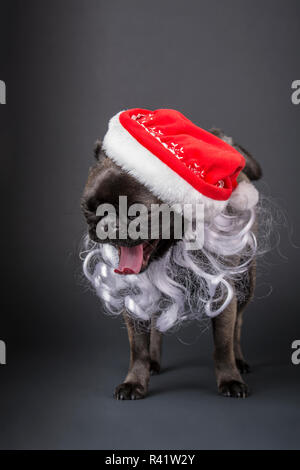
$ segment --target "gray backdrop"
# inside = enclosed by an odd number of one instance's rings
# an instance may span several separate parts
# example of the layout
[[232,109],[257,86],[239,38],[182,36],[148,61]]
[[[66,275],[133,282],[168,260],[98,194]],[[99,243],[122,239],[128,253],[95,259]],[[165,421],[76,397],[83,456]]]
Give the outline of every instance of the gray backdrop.
[[[0,78],[7,83],[7,104],[0,107],[2,232],[2,282],[0,336],[7,344],[7,366],[0,366],[0,448],[208,449],[233,448],[299,448],[299,417],[300,368],[291,364],[291,342],[300,338],[300,317],[298,303],[299,252],[289,239],[299,244],[299,127],[300,107],[291,103],[291,82],[299,78],[300,3],[296,0],[185,0],[109,0],[47,0],[5,1],[0,2]],[[80,195],[92,160],[92,149],[95,139],[105,133],[108,119],[122,108],[139,107],[170,107],[178,109],[202,127],[219,126],[249,149],[263,165],[264,179],[258,188],[273,197],[288,214],[289,228],[281,229],[281,257],[275,252],[268,257],[268,267],[260,268],[256,297],[246,315],[243,343],[247,357],[255,372],[247,379],[254,393],[246,402],[217,396],[213,370],[211,332],[195,325],[165,339],[163,373],[152,380],[149,398],[138,402],[114,402],[112,392],[125,374],[128,356],[126,332],[121,321],[102,316],[100,304],[82,281],[78,247],[85,227],[79,208]]]

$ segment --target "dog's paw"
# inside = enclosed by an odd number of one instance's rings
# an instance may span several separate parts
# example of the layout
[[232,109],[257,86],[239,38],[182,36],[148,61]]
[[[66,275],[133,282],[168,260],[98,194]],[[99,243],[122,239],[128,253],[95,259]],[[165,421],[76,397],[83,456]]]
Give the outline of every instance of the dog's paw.
[[150,374],[152,375],[156,375],[160,373],[160,365],[157,361],[151,360],[150,365]]
[[247,398],[249,395],[248,386],[244,383],[238,381],[232,380],[230,381],[221,383],[219,387],[219,393],[224,396],[227,397],[243,398]]
[[141,384],[137,383],[133,383],[127,382],[129,383],[123,383],[116,387],[114,395],[114,398],[118,400],[135,400],[144,398],[146,395],[144,388]]
[[249,364],[243,360],[241,359],[236,359],[236,364],[238,369],[241,374],[246,374],[251,373],[251,368]]

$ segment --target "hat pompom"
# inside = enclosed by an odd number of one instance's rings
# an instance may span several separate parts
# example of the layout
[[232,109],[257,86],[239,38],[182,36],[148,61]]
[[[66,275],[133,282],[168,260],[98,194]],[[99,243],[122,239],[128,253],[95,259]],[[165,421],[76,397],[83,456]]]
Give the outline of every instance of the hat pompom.
[[246,181],[242,181],[233,192],[230,198],[229,202],[231,206],[235,209],[239,211],[249,210],[255,207],[258,202],[259,198],[259,194],[258,190],[254,186],[254,185]]

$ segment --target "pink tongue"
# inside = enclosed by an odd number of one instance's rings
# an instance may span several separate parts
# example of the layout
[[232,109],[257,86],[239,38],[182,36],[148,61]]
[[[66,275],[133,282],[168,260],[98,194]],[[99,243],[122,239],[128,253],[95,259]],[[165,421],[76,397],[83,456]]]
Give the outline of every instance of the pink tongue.
[[142,244],[132,247],[120,247],[120,253],[119,266],[114,271],[119,274],[138,274],[141,269],[143,261],[143,246]]

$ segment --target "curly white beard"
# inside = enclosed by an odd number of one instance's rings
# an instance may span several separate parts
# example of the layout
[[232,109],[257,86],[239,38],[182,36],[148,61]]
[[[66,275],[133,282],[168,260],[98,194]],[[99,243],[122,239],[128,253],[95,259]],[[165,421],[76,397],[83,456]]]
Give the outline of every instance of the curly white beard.
[[187,240],[183,239],[174,244],[161,259],[152,261],[145,272],[137,275],[129,275],[121,276],[113,271],[118,262],[118,251],[110,244],[96,244],[87,237],[85,243],[83,270],[85,275],[95,289],[97,294],[104,303],[106,312],[112,315],[119,315],[125,310],[136,319],[145,322],[149,321],[153,315],[157,316],[156,326],[163,333],[187,320],[200,319],[205,315],[209,317],[217,316],[228,306],[234,295],[241,299],[244,295],[244,279],[250,264],[257,253],[257,242],[255,234],[256,209],[239,212],[229,207],[204,226],[204,245],[198,250],[187,250]]

